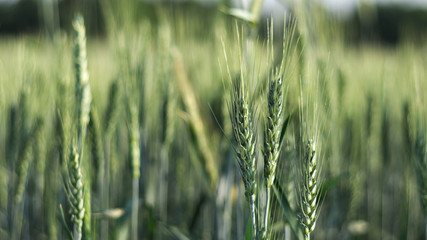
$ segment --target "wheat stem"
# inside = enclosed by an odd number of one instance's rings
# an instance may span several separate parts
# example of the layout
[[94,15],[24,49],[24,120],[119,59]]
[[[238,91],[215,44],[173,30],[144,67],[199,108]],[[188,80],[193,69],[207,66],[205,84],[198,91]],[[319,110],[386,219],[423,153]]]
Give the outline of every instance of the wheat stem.
[[264,224],[265,230],[264,228],[265,233],[267,233],[268,221],[270,209],[271,193],[271,188],[266,188],[266,202],[264,218]]
[[256,199],[256,195],[251,195],[249,198],[250,208],[252,224],[252,235],[253,239],[255,239],[257,235],[258,232],[257,232],[256,209],[255,203]]

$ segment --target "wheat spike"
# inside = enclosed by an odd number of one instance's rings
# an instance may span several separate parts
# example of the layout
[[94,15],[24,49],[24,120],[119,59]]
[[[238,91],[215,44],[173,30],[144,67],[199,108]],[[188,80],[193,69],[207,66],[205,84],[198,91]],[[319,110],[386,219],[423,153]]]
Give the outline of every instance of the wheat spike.
[[76,148],[73,148],[71,154],[68,170],[68,181],[66,185],[66,189],[69,202],[71,206],[70,212],[72,217],[71,219],[73,223],[73,236],[74,240],[80,240],[82,237],[82,231],[83,221],[85,213],[84,202],[83,183],[81,169],[80,158],[77,152]]
[[86,127],[89,122],[89,118],[90,106],[92,98],[90,90],[89,80],[89,76],[87,63],[86,42],[86,38],[84,22],[82,15],[78,15],[73,22],[74,34],[74,63],[76,78],[76,100],[77,104],[78,134],[78,141],[79,151],[81,155],[82,142],[86,133]]
[[320,181],[318,159],[318,155],[316,147],[317,142],[311,139],[306,142],[305,146],[302,170],[302,176],[301,203],[300,201],[302,213],[301,223],[304,228],[304,236],[306,240],[310,239],[310,233],[314,230],[315,226],[318,216],[318,212],[320,205]]
[[234,136],[236,143],[235,149],[237,156],[237,160],[245,188],[245,195],[250,205],[252,218],[252,225],[253,233],[256,234],[257,225],[256,220],[256,213],[255,205],[257,188],[256,175],[255,139],[253,125],[252,114],[249,108],[249,105],[245,95],[243,79],[240,78],[233,82],[233,86],[231,94],[230,114]]

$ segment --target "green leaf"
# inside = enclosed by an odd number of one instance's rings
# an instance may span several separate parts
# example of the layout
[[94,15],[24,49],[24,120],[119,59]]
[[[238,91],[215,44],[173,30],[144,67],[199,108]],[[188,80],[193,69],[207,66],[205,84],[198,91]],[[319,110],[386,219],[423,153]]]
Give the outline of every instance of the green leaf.
[[59,206],[61,215],[62,221],[63,224],[67,234],[68,234],[69,238],[69,239],[73,239],[73,236],[70,230],[67,225],[65,217],[61,203]]
[[280,142],[279,140],[280,145],[281,145],[285,134],[290,122],[292,118],[292,112],[286,119],[283,124],[281,133],[280,138]]
[[300,226],[296,213],[292,210],[285,194],[277,179],[275,179],[273,184],[273,188],[275,193],[275,195],[283,210],[286,219],[289,224],[292,231],[297,238],[298,239],[303,239],[303,232]]
[[251,217],[250,219],[249,217],[248,222],[246,226],[246,230],[244,239],[247,240],[252,240],[252,232]]
[[321,186],[320,193],[320,197],[319,199],[321,203],[325,197],[328,190],[335,186],[341,181],[344,176],[348,175],[348,173],[343,173],[339,175],[334,177],[330,178],[324,182],[323,183]]
[[326,192],[327,191],[339,183],[344,176],[348,174],[344,173],[337,176],[331,178],[327,180],[321,185],[322,191]]
[[251,24],[255,24],[256,23],[256,19],[252,13],[247,11],[243,9],[234,8],[220,7],[219,10],[228,15],[232,16],[236,18],[247,22]]

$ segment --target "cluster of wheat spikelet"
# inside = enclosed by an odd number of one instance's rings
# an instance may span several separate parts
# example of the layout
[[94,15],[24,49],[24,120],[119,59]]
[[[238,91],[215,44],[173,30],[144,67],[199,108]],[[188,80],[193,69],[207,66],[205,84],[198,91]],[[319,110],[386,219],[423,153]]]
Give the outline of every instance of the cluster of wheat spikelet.
[[239,78],[233,82],[233,87],[231,95],[231,104],[230,109],[232,126],[234,135],[236,142],[236,147],[235,149],[238,156],[238,164],[240,168],[241,174],[245,187],[245,194],[248,202],[249,202],[251,210],[252,226],[253,234],[255,234],[257,230],[256,215],[256,207],[255,205],[257,188],[256,175],[255,141],[252,115],[244,88],[244,82],[242,78]]
[[79,240],[82,238],[82,233],[83,221],[85,213],[84,203],[83,186],[83,182],[81,170],[80,159],[77,149],[73,148],[72,151],[69,163],[68,177],[69,179],[66,185],[66,190],[68,197],[69,202],[71,206],[70,212],[72,217],[73,227],[73,238]]
[[264,223],[265,231],[267,231],[270,207],[271,195],[271,190],[276,174],[276,169],[278,162],[281,144],[280,142],[281,128],[283,121],[283,82],[281,78],[277,78],[269,81],[268,101],[268,111],[264,131],[264,147],[263,151],[264,157],[264,174],[266,189],[266,207],[264,218]]
[[316,149],[317,141],[310,138],[306,143],[305,147],[302,170],[302,174],[301,183],[302,187],[301,191],[300,202],[302,214],[301,222],[304,228],[304,236],[306,240],[310,239],[310,233],[314,230],[318,216],[320,189],[319,175],[320,171],[319,169],[318,154]]

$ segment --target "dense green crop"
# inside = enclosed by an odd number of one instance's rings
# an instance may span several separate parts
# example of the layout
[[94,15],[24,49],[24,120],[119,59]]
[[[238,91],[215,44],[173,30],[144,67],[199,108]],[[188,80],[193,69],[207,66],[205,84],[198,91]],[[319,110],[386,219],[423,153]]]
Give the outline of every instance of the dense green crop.
[[427,74],[427,46],[402,43],[393,48],[363,44],[348,44],[343,36],[348,32],[315,10],[301,7],[285,24],[284,36],[270,22],[266,37],[257,33],[256,22],[239,17],[235,9],[210,15],[208,28],[203,27],[204,18],[197,12],[158,8],[155,12],[156,20],[136,16],[131,4],[113,5],[103,7],[107,26],[107,36],[100,38],[86,36],[82,17],[74,21],[74,32],[59,33],[52,39],[36,36],[0,38],[0,154],[0,220],[0,239],[100,239],[298,239],[425,239],[427,230],[426,196]]

